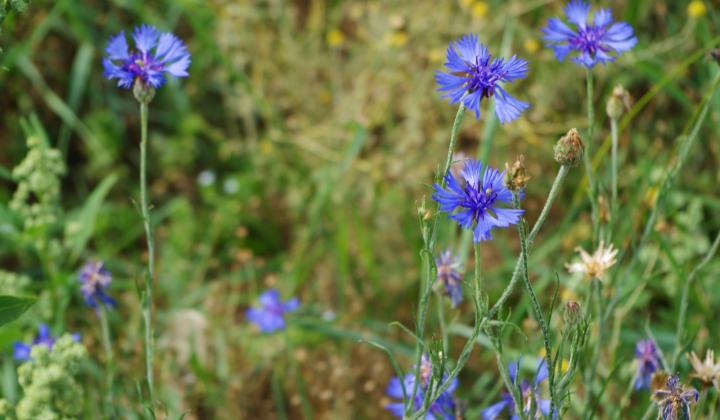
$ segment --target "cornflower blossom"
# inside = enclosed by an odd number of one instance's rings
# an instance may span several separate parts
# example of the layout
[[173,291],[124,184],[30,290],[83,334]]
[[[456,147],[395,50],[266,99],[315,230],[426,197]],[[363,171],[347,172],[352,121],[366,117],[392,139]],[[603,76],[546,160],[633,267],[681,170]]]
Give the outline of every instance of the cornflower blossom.
[[570,264],[566,264],[566,267],[570,273],[583,273],[589,280],[596,279],[601,280],[608,269],[616,263],[616,257],[618,252],[611,244],[606,248],[601,240],[598,248],[591,257],[584,249],[577,247],[576,250],[580,255],[581,261]]
[[463,299],[461,283],[462,281],[462,276],[460,272],[461,268],[461,263],[453,257],[450,250],[446,250],[439,255],[435,261],[437,269],[437,279],[438,283],[443,285],[445,294],[449,297],[453,308],[457,306]]
[[[544,359],[540,359],[536,371],[536,375],[532,384],[528,380],[523,380],[520,384],[520,388],[524,414],[533,418],[537,418],[537,412],[530,413],[533,406],[537,409],[546,417],[550,415],[550,400],[546,400],[541,397],[539,390],[540,384],[548,378],[548,370]],[[509,391],[504,391],[499,402],[489,406],[481,411],[480,415],[483,420],[493,420],[499,418],[501,413],[507,409],[511,420],[518,420],[522,417],[517,413],[513,398]],[[519,361],[514,363],[512,361],[508,366],[510,378],[514,385],[517,381],[517,376],[519,368]]]
[[614,22],[611,11],[606,8],[601,9],[596,12],[592,21],[589,21],[590,4],[582,0],[572,0],[563,8],[567,19],[571,25],[567,25],[559,18],[555,17],[549,19],[546,27],[542,29],[547,46],[553,49],[556,57],[559,61],[563,61],[565,57],[572,53],[576,53],[569,60],[590,69],[597,63],[603,64],[614,61],[618,55],[633,48],[637,42],[632,26],[624,22]]
[[190,55],[184,43],[174,34],[167,32],[162,33],[152,26],[142,25],[135,28],[132,35],[135,45],[134,49],[130,51],[124,31],[112,37],[108,43],[105,51],[107,55],[103,60],[104,70],[104,76],[110,80],[117,79],[117,86],[128,89],[138,82],[147,87],[160,88],[166,81],[166,76],[179,77],[188,77],[187,70],[191,62]]
[[653,398],[660,407],[663,420],[690,419],[690,404],[696,403],[699,397],[698,391],[693,388],[681,384],[677,375],[668,377],[665,387],[654,392]]
[[[453,394],[457,387],[458,381],[456,377],[444,392],[431,404],[425,417],[426,420],[455,420],[456,416],[457,406]],[[415,378],[414,374],[406,374],[401,382],[400,378],[396,377],[391,378],[386,389],[386,394],[390,397],[401,401],[387,404],[385,408],[397,417],[404,417],[403,388],[404,387],[407,398],[410,398],[415,386]],[[425,396],[432,373],[432,364],[429,358],[423,354],[421,361],[420,370],[420,380],[415,397],[412,404],[413,413],[422,409]]]
[[[13,356],[16,361],[27,361],[31,359],[31,352],[33,346],[41,345],[46,347],[51,350],[56,341],[56,337],[52,336],[48,325],[43,323],[38,327],[38,334],[34,340],[30,343],[26,343],[18,341],[14,343]],[[80,334],[74,333],[71,338],[76,342],[80,340]]]
[[296,297],[283,302],[278,291],[274,289],[268,289],[260,295],[258,300],[261,306],[251,308],[247,310],[246,315],[247,319],[258,327],[262,332],[269,333],[285,329],[286,325],[285,316],[287,312],[295,311],[299,306],[299,301]]
[[650,389],[653,375],[661,366],[661,362],[655,342],[651,339],[644,340],[641,340],[636,343],[635,354],[635,358],[638,364],[634,386],[635,390]]
[[688,358],[694,370],[694,371],[690,376],[698,379],[705,384],[713,384],[717,387],[719,386],[720,374],[720,363],[716,363],[713,350],[707,349],[704,361],[699,359],[695,352],[691,352],[688,356]]
[[495,113],[502,124],[509,122],[519,117],[522,112],[529,107],[528,103],[519,100],[509,95],[502,86],[505,83],[511,83],[518,79],[527,77],[528,67],[528,62],[514,55],[509,59],[493,58],[486,46],[479,42],[478,37],[473,34],[467,34],[448,46],[447,53],[446,72],[436,71],[436,81],[439,86],[438,91],[446,93],[442,96],[449,99],[451,104],[462,102],[466,108],[473,111],[478,120],[480,116],[480,105],[484,98],[495,97]]
[[78,279],[81,284],[81,291],[86,303],[94,309],[98,309],[100,304],[110,307],[116,305],[115,300],[107,294],[106,290],[112,281],[112,276],[101,261],[88,261],[82,268],[79,274]]
[[[504,185],[505,172],[500,172],[496,169],[488,166],[483,172],[483,163],[469,158],[461,173],[462,179],[459,183],[451,174],[445,175],[446,188],[434,183],[434,193],[432,198],[440,204],[440,210],[449,213],[449,217],[457,222],[461,227],[473,231],[473,238],[475,243],[492,239],[491,230],[496,227],[507,227],[518,222],[523,213],[523,209],[515,209],[499,207],[498,204],[512,204],[513,194]],[[460,185],[463,180],[465,185]]]

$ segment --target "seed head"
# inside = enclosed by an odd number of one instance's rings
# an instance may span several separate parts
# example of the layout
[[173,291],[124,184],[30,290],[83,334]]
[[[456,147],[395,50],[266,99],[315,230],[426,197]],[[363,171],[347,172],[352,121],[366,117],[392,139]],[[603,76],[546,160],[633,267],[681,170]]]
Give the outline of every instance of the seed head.
[[630,96],[629,94],[622,85],[616,85],[606,104],[606,112],[609,118],[617,120],[622,116],[624,112],[628,111],[630,107]]
[[526,186],[530,178],[526,173],[525,159],[524,155],[519,155],[511,167],[507,162],[504,181],[505,186],[511,191],[516,192],[523,190]]
[[554,148],[554,157],[557,162],[562,165],[571,166],[569,167],[575,166],[582,161],[584,150],[584,145],[577,129],[574,128],[569,130],[567,134],[559,139]]

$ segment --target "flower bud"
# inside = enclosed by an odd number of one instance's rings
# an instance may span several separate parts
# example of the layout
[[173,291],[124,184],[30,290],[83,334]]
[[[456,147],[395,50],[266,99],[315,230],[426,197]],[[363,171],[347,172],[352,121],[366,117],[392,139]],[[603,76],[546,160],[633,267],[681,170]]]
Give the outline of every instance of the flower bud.
[[139,103],[148,105],[151,102],[155,95],[155,89],[138,78],[135,82],[133,86],[133,92],[134,96]]
[[577,165],[582,161],[584,150],[584,145],[578,132],[575,128],[569,130],[567,134],[559,139],[554,148],[554,158],[559,164],[572,167]]
[[564,322],[567,328],[571,328],[575,326],[579,323],[582,318],[582,313],[581,308],[579,303],[575,301],[568,301],[565,306],[563,317]]
[[606,105],[606,112],[609,118],[618,120],[625,111],[629,110],[630,106],[630,95],[624,88],[622,85],[617,85],[608,99]]
[[511,166],[506,162],[506,169],[504,181],[505,186],[510,190],[514,192],[517,192],[525,188],[530,177],[526,175],[525,158],[523,155],[519,155],[516,160]]

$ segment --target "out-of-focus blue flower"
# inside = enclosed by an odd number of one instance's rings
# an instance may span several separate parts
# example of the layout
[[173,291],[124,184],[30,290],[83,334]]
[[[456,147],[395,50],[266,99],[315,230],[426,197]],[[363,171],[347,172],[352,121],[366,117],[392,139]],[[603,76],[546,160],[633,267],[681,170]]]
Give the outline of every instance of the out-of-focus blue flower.
[[[31,359],[32,346],[42,345],[51,350],[57,338],[52,336],[48,325],[43,323],[38,327],[38,334],[34,340],[30,343],[19,342],[15,342],[14,345],[13,357],[19,361],[26,361]],[[80,341],[80,334],[74,333],[72,337],[74,341]]]
[[[447,389],[431,404],[425,417],[426,420],[456,420],[456,403],[453,395],[458,383],[457,378],[455,378]],[[397,417],[404,417],[403,390],[403,383],[407,398],[410,398],[415,384],[415,378],[414,374],[406,374],[401,382],[400,378],[396,377],[391,378],[386,389],[386,394],[392,398],[401,400],[388,404],[384,407]],[[432,365],[430,359],[425,355],[423,355],[420,370],[420,382],[412,406],[413,412],[419,411],[423,405],[424,399],[432,372]]]
[[78,275],[78,279],[81,284],[81,290],[86,303],[94,309],[98,309],[100,303],[108,307],[116,306],[116,301],[107,294],[106,290],[112,281],[112,276],[101,261],[92,260],[85,263]]
[[657,371],[661,366],[661,362],[656,345],[652,339],[648,339],[644,340],[641,340],[636,343],[635,356],[638,363],[638,368],[634,386],[635,390],[646,389],[650,389],[653,373]]
[[[547,417],[550,413],[550,401],[542,398],[539,391],[539,386],[548,376],[548,370],[544,359],[541,359],[537,366],[535,378],[532,384],[525,379],[520,383],[520,387],[524,413],[531,418],[536,418],[536,413],[530,413],[533,398],[534,400],[534,407],[540,410],[543,416]],[[480,414],[483,420],[493,420],[498,418],[503,411],[507,409],[511,420],[518,420],[521,418],[516,411],[515,405],[512,396],[508,390],[503,393],[500,401],[482,410]],[[513,384],[517,383],[517,375],[519,368],[519,361],[517,362],[511,362],[508,366],[510,377]]]
[[[440,204],[440,210],[450,214],[450,218],[456,221],[462,227],[473,231],[474,242],[492,239],[490,232],[494,227],[507,227],[518,222],[524,210],[499,207],[501,203],[510,204],[514,195],[505,187],[503,181],[505,173],[488,166],[483,172],[483,165],[478,161],[470,159],[466,163],[461,174],[465,185],[460,184],[453,176],[449,174],[444,178],[447,186],[445,190],[438,184],[434,185],[433,199]],[[453,214],[454,210],[460,210]]]
[[578,53],[569,59],[588,68],[592,68],[597,63],[605,63],[614,61],[619,54],[629,50],[634,47],[637,41],[631,26],[624,22],[613,23],[613,18],[610,10],[606,8],[598,10],[594,15],[594,19],[590,23],[588,16],[591,6],[583,0],[571,0],[564,9],[565,14],[571,26],[566,25],[560,18],[550,18],[546,27],[542,29],[547,46],[553,49],[557,59],[561,61],[569,54],[573,52]]
[[453,307],[456,307],[463,299],[461,286],[462,276],[459,270],[461,269],[461,264],[457,259],[453,257],[450,250],[446,250],[439,255],[435,260],[437,269],[437,281],[441,283],[444,287],[445,294],[449,297]]
[[296,310],[299,306],[299,302],[298,298],[293,298],[287,301],[283,302],[278,291],[274,289],[268,289],[259,296],[259,300],[260,306],[251,308],[247,310],[246,315],[248,320],[253,323],[263,332],[270,333],[275,331],[284,329],[286,325],[284,317],[285,313]]
[[137,81],[153,88],[158,88],[166,82],[166,75],[177,77],[188,77],[187,70],[191,62],[190,55],[185,45],[177,36],[168,32],[162,33],[152,26],[146,25],[134,28],[132,36],[136,47],[130,51],[124,31],[112,37],[109,41],[105,50],[107,55],[103,60],[104,70],[104,76],[110,80],[117,79],[118,86],[129,89]]
[[486,47],[479,41],[477,35],[469,34],[463,36],[453,44],[449,45],[447,51],[446,72],[438,71],[436,75],[436,80],[439,86],[439,91],[446,92],[442,97],[449,98],[451,104],[462,102],[466,108],[474,111],[476,118],[480,118],[480,106],[483,98],[495,96],[496,100],[495,112],[501,123],[509,122],[519,117],[522,112],[529,107],[528,103],[519,100],[509,95],[501,85],[503,83],[510,83],[518,79],[527,77],[528,62],[514,55],[507,61],[501,58],[493,58]]
[[656,390],[653,397],[660,407],[662,414],[664,420],[690,419],[690,404],[696,403],[699,397],[698,391],[693,388],[685,386],[681,384],[677,375],[668,377],[665,388]]

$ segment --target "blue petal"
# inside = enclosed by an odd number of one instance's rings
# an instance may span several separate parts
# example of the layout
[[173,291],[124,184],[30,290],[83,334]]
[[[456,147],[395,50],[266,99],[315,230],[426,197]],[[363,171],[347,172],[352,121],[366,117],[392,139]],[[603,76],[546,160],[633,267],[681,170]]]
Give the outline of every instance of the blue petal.
[[480,179],[483,173],[482,168],[484,167],[480,161],[472,159],[469,159],[466,163],[461,173],[466,182],[475,189],[479,188]]
[[590,4],[582,0],[571,0],[568,4],[564,9],[566,15],[569,21],[581,27],[584,27],[587,21],[587,16],[590,10]]
[[542,414],[547,417],[550,413],[550,407],[551,405],[550,400],[546,400],[539,398],[537,398],[537,404]]
[[480,118],[480,112],[481,114],[480,106],[483,98],[481,89],[476,91],[468,94],[464,96],[463,102],[466,108],[473,111],[477,120]]
[[520,360],[514,362],[511,361],[508,365],[508,372],[511,380],[513,384],[516,383],[518,370],[519,370]]
[[[390,379],[386,388],[386,394],[393,398],[402,399],[404,394],[403,395],[402,384],[399,378],[394,377]],[[406,390],[406,392],[412,392],[407,390]]]
[[546,361],[543,357],[539,362],[537,367],[537,371],[535,381],[535,386],[537,386],[548,377],[548,368],[546,362]]
[[144,24],[139,27],[136,27],[132,35],[135,42],[135,45],[138,50],[145,54],[147,54],[150,50],[156,46],[158,39],[159,35],[159,31],[154,27],[149,25]]
[[16,360],[21,361],[26,361],[30,359],[30,356],[32,347],[25,343],[19,342],[15,342],[14,345],[13,356]]
[[480,414],[483,420],[493,420],[499,417],[502,412],[508,405],[508,401],[504,399],[499,402],[492,405],[482,410]]
[[561,19],[555,17],[548,19],[546,27],[541,30],[546,35],[542,38],[546,41],[553,42],[566,42],[571,38],[576,37],[576,32],[569,28]]
[[268,289],[261,294],[258,299],[259,302],[263,307],[280,305],[281,301],[279,291],[275,289]]
[[456,42],[454,46],[462,60],[464,60],[466,63],[475,64],[476,60],[481,62],[489,58],[488,48],[479,42],[477,35],[473,34],[468,34],[463,36]]
[[529,64],[526,60],[519,58],[514,55],[503,65],[503,69],[502,71],[503,75],[501,79],[508,82],[511,82],[517,79],[527,77],[528,68]]
[[133,74],[112,63],[109,59],[105,58],[103,60],[104,71],[103,76],[110,80],[114,79],[118,79],[117,86],[125,88],[130,88],[134,82],[134,78]]
[[121,31],[120,33],[110,38],[110,39],[105,50],[111,60],[124,60],[129,59],[128,46],[124,31]]
[[283,304],[283,309],[287,312],[293,311],[299,308],[300,304],[299,299],[296,297],[290,299]]
[[519,117],[523,111],[529,107],[528,103],[519,100],[511,96],[502,88],[498,86],[496,89],[495,101],[496,105],[495,108],[496,114],[502,125],[503,124],[512,121]]
[[516,224],[524,212],[524,210],[520,209],[515,209],[503,208],[491,207],[496,216],[494,219],[495,226],[502,227],[507,227],[512,224]]
[[612,24],[601,40],[616,51],[621,52],[627,51],[634,47],[637,43],[637,39],[634,35],[633,28],[628,24],[623,22]]
[[386,409],[391,412],[394,416],[399,417],[403,417],[404,413],[404,407],[403,403],[390,403],[385,405],[385,409]]
[[611,10],[607,8],[602,8],[595,12],[594,16],[593,25],[597,27],[603,27],[613,22]]

